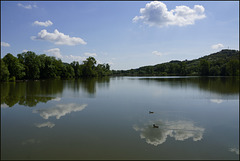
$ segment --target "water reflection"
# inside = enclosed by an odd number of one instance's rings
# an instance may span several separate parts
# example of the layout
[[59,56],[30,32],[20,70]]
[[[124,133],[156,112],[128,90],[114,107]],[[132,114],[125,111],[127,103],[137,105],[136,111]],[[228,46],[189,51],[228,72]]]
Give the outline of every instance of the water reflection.
[[165,121],[159,120],[154,122],[155,124],[159,126],[159,128],[153,128],[153,122],[149,122],[149,123],[142,126],[135,125],[134,124],[133,129],[140,132],[140,135],[141,139],[145,139],[147,143],[156,146],[162,144],[167,141],[167,136],[172,137],[176,140],[181,141],[191,138],[194,140],[192,141],[198,141],[202,139],[203,138],[204,128],[195,126],[192,121]]
[[239,154],[239,148],[229,148],[229,151],[237,154],[238,156]]
[[108,77],[104,77],[100,78],[86,78],[73,80],[69,80],[66,82],[65,83],[64,88],[66,88],[70,89],[76,93],[79,93],[81,90],[84,93],[88,94],[88,96],[93,97],[96,92],[97,88],[108,88],[110,83],[110,78]]
[[36,106],[37,104],[41,102],[45,103],[51,100],[56,98],[55,95],[58,95],[62,93],[63,89],[63,85],[62,81],[56,80],[43,81],[45,80],[41,81],[37,81],[17,82],[9,82],[1,83],[1,104],[6,104],[10,107],[14,106],[16,104],[32,107]]
[[22,145],[35,144],[39,144],[40,142],[40,141],[32,138],[30,139],[24,140],[22,143]]
[[2,105],[1,103],[1,108],[8,108],[9,106],[7,104],[3,103]]
[[46,127],[52,128],[56,125],[54,123],[47,121],[49,122],[40,123],[36,123],[35,126],[39,128]]
[[68,103],[70,104],[59,104],[55,106],[57,107],[45,108],[41,109],[33,110],[33,113],[39,113],[42,118],[47,119],[50,117],[54,117],[55,115],[56,119],[60,119],[63,116],[72,112],[82,111],[87,105],[87,104],[80,105],[72,103]]
[[107,88],[109,87],[110,79],[109,77],[104,77],[102,78],[90,78],[86,79],[68,80],[62,81],[64,80],[45,80],[37,81],[15,82],[7,82],[1,83],[1,106],[5,104],[9,107],[11,107],[15,105],[16,104],[32,107],[36,106],[39,103],[46,103],[51,100],[56,101],[60,101],[61,99],[62,94],[65,89],[70,89],[72,93],[72,91],[80,93],[79,92],[80,89],[83,93],[87,93],[90,97],[96,93],[96,89],[99,88]]
[[197,88],[201,90],[208,91],[218,94],[225,95],[229,95],[227,96],[239,94],[239,77],[180,77],[176,78],[176,77],[171,78],[167,77],[168,78],[161,77],[157,77],[159,78],[138,78],[143,81],[141,82],[150,83],[158,83],[172,87],[176,89],[177,87],[184,88],[188,87],[193,88]]
[[57,98],[52,99],[52,101],[60,101],[62,99],[59,97],[55,97]]
[[213,103],[215,103],[219,104],[223,102],[223,100],[221,99],[211,99],[209,100]]

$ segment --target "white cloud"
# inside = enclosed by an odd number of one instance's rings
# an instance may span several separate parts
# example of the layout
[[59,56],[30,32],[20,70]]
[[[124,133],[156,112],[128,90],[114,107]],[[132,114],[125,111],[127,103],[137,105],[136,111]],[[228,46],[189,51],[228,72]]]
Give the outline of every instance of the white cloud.
[[82,61],[86,59],[85,57],[78,56],[70,55],[66,55],[68,56],[64,56],[64,60],[68,62],[77,61]]
[[38,8],[37,7],[37,5],[24,5],[20,3],[16,4],[20,7],[22,7],[26,9]]
[[72,112],[82,111],[87,105],[88,104],[79,105],[72,103],[68,104],[59,104],[55,106],[57,107],[47,108],[43,109],[33,110],[33,113],[39,113],[42,118],[47,119],[50,117],[55,116],[56,116],[56,119],[60,119],[63,116]]
[[210,99],[211,102],[220,104],[221,103],[224,101],[221,99]]
[[89,53],[88,52],[84,53],[85,56],[92,57],[96,57],[98,55],[95,53]]
[[218,44],[212,45],[211,48],[214,49],[219,49],[224,47],[224,45],[220,43]]
[[235,154],[239,155],[239,148],[230,148],[229,151],[232,152],[237,153]]
[[22,51],[22,52],[26,52],[30,50],[25,49],[23,50]]
[[34,125],[39,128],[46,127],[52,128],[56,125],[54,123],[47,121],[49,122],[39,123]]
[[1,46],[6,47],[10,47],[10,44],[5,42],[1,42]]
[[194,8],[192,9],[187,6],[176,6],[176,8],[172,10],[168,11],[167,7],[163,2],[153,1],[154,2],[147,3],[145,7],[146,8],[141,8],[140,11],[141,16],[136,16],[133,18],[133,22],[141,21],[146,24],[150,26],[155,26],[162,27],[172,25],[180,26],[193,25],[195,22],[195,20],[202,19],[206,17],[204,13],[204,7],[200,5],[194,5]]
[[148,124],[143,126],[144,127],[140,127],[136,125],[133,126],[134,130],[139,131],[140,131],[140,135],[141,139],[145,139],[147,143],[156,146],[165,142],[166,141],[168,136],[171,137],[175,138],[175,140],[182,141],[183,141],[192,137],[193,141],[198,141],[202,139],[203,137],[203,133],[205,129],[200,127],[194,126],[194,124],[192,122],[188,121],[162,121],[161,120],[154,122],[154,123],[160,127],[158,128],[153,128],[152,125],[153,123]]
[[45,53],[46,51],[49,55],[54,56],[57,58],[63,58],[62,54],[61,56],[60,49],[58,48],[52,48],[54,49],[45,50]]
[[66,34],[59,32],[56,28],[53,33],[46,32],[48,31],[44,29],[39,32],[37,36],[32,36],[31,39],[34,40],[42,40],[49,41],[57,45],[67,45],[72,46],[80,44],[84,44],[83,45],[87,44],[84,40],[78,37],[71,37],[68,35],[64,35]]
[[36,21],[32,24],[34,25],[41,26],[43,26],[47,27],[53,25],[53,23],[49,20],[44,22]]
[[153,51],[152,54],[159,56],[162,56],[164,54],[162,53],[157,51]]

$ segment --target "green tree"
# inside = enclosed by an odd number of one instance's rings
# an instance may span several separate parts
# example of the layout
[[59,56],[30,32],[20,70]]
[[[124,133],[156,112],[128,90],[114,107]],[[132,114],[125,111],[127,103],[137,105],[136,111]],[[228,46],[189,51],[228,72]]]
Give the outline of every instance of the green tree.
[[180,74],[182,75],[186,75],[187,74],[186,63],[187,62],[182,62],[178,63],[180,64]]
[[209,62],[207,60],[203,59],[201,61],[200,59],[199,68],[199,74],[202,76],[208,76],[209,74]]
[[239,75],[239,60],[233,59],[234,60],[230,60],[226,65],[226,68],[228,75],[232,76],[236,76]]
[[40,77],[40,70],[41,64],[39,56],[34,53],[35,52],[27,51],[29,52],[25,52],[21,54],[19,54],[17,55],[20,61],[24,62],[24,63],[26,70],[26,77],[29,79],[39,79]]
[[19,60],[11,54],[9,52],[8,54],[4,56],[3,60],[7,67],[10,74],[10,78],[19,79],[23,78],[25,75],[24,69],[25,69],[23,64],[21,64]]
[[74,78],[75,77],[75,73],[73,67],[71,65],[67,65],[66,68],[67,74],[67,78]]
[[74,61],[70,64],[74,70],[75,76],[76,78],[80,78],[82,75],[82,65],[78,64],[80,63],[76,61]]
[[220,69],[218,65],[214,66],[212,66],[209,71],[209,75],[213,76],[217,76],[220,75]]
[[1,58],[1,70],[0,77],[0,81],[7,81],[8,79],[10,74],[8,69],[3,60]]
[[90,77],[97,76],[97,72],[95,70],[96,66],[95,68],[96,61],[94,57],[90,57],[85,61],[83,61],[84,65],[83,63],[83,69],[82,73],[83,71],[83,76],[88,77]]

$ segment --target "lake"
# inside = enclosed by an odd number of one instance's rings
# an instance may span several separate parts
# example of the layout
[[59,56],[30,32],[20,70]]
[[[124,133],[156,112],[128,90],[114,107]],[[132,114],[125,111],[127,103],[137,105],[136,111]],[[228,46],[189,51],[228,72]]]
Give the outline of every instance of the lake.
[[[229,77],[105,77],[101,78],[70,80],[49,80],[1,83],[1,159],[124,159],[204,159],[234,159],[239,160],[239,78]],[[159,128],[153,128],[154,123]]]

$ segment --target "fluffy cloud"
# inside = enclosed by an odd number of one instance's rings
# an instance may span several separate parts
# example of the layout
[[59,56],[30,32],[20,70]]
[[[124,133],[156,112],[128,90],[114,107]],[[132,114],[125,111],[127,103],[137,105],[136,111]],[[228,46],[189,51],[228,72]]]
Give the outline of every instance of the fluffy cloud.
[[1,46],[6,47],[10,47],[10,44],[5,42],[1,42]]
[[202,19],[206,17],[204,13],[204,7],[200,5],[194,5],[194,8],[192,9],[187,6],[176,6],[176,8],[172,10],[168,11],[167,7],[164,3],[156,1],[152,1],[154,2],[147,3],[145,7],[146,8],[141,8],[140,11],[141,16],[136,16],[133,18],[133,22],[141,21],[146,24],[150,26],[155,26],[162,27],[172,25],[180,26],[193,25],[195,22],[195,20]]
[[16,4],[20,7],[22,7],[26,9],[38,8],[37,7],[37,5],[24,5],[20,3]]
[[212,45],[211,48],[214,49],[219,49],[224,47],[224,45],[220,43],[218,44]]
[[97,54],[95,53],[90,53],[86,52],[85,54],[84,52],[84,55],[90,57],[90,56],[93,57],[95,56],[96,58]]
[[152,54],[159,56],[162,56],[164,54],[162,53],[157,51],[153,51]]
[[40,109],[32,111],[34,112],[32,113],[39,113],[42,118],[47,119],[50,117],[55,116],[57,120],[58,119],[59,119],[63,116],[72,112],[82,111],[87,105],[88,104],[79,105],[72,103],[68,104],[60,104],[56,105],[56,107]]
[[30,50],[25,49],[23,50],[22,51],[22,52],[26,52]]
[[53,33],[46,32],[48,31],[44,29],[39,32],[37,36],[32,36],[31,39],[34,40],[42,40],[49,41],[57,45],[67,45],[72,46],[80,44],[84,44],[83,45],[87,44],[84,40],[78,37],[71,37],[68,35],[64,35],[66,34],[59,32],[56,28]]
[[77,56],[72,55],[68,55],[63,58],[68,62],[77,61],[82,61],[86,59],[85,57]]
[[34,25],[41,26],[43,26],[47,27],[53,25],[53,23],[49,20],[44,22],[36,21],[32,24]]
[[182,141],[187,140],[185,139],[192,138],[194,142],[195,141],[198,141],[202,139],[203,137],[204,128],[194,126],[194,124],[192,122],[188,121],[162,121],[160,120],[155,122],[156,125],[159,125],[159,128],[154,128],[152,127],[152,123],[145,125],[142,127],[140,127],[136,125],[133,126],[134,130],[139,131],[140,131],[140,136],[141,138],[146,140],[147,143],[156,146],[165,142],[166,141],[168,136],[171,137],[175,138],[175,140]]
[[47,52],[49,55],[54,56],[57,58],[63,58],[63,57],[60,52],[60,49],[58,48],[55,48],[51,49],[44,51]]
[[53,123],[48,121],[48,122],[41,123],[37,124],[34,125],[39,128],[46,127],[52,128],[56,125]]

